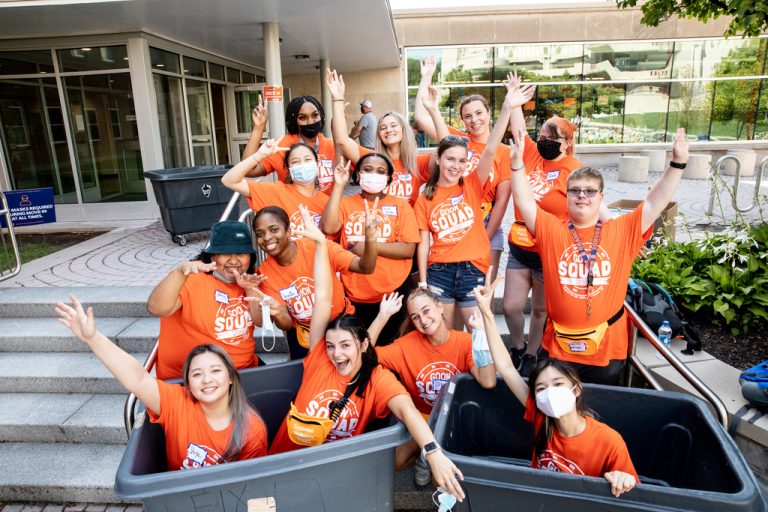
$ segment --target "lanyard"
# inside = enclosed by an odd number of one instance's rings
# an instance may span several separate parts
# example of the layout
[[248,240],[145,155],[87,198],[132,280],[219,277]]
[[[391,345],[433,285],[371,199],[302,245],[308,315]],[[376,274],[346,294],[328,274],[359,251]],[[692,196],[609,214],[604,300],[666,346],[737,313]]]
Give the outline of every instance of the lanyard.
[[598,247],[601,237],[602,221],[598,220],[595,226],[590,253],[588,256],[582,242],[571,220],[568,226],[571,236],[579,251],[582,261],[587,267],[587,320],[591,315],[591,301],[593,281],[593,269],[596,259]]
[[[315,140],[315,153],[318,154],[318,159],[319,157],[319,142],[320,134],[318,134]],[[305,144],[306,144],[306,142],[303,137],[299,134],[298,137],[300,143]]]

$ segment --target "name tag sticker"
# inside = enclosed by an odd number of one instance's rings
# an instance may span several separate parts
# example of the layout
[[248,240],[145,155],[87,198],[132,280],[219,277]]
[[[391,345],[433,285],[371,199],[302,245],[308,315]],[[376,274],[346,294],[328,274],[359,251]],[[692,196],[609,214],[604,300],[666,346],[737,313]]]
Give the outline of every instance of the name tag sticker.
[[188,447],[187,458],[196,463],[201,465],[205,462],[207,455],[206,449],[200,446],[193,443],[190,443]]
[[215,301],[224,304],[229,304],[229,301],[228,294],[224,292],[217,290],[215,292]]
[[561,171],[549,171],[546,176],[546,180],[549,181],[553,181],[558,179],[560,172]]
[[463,199],[463,194],[460,195],[455,197],[450,198],[452,206],[455,206],[460,203]]
[[295,285],[290,286],[290,287],[280,290],[280,295],[283,300],[286,301],[299,297],[298,291]]
[[389,216],[394,216],[396,217],[398,215],[397,210],[397,206],[391,205],[385,205],[381,207],[381,209],[383,214]]
[[401,181],[408,182],[412,181],[412,175],[409,173],[403,173],[398,176],[398,179]]

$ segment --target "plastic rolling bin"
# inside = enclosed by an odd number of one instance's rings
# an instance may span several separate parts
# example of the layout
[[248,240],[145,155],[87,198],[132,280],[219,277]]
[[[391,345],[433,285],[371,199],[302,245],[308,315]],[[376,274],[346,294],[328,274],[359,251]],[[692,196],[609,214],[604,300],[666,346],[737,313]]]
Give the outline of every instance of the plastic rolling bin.
[[[158,425],[147,423],[133,431],[116,475],[115,492],[120,498],[141,500],[147,512],[227,512],[246,511],[248,499],[274,497],[279,512],[393,511],[394,457],[395,447],[410,438],[403,424],[389,420],[383,428],[348,439],[286,453],[192,470],[166,472],[164,433]],[[278,429],[300,384],[304,368],[300,360],[241,371],[241,378],[249,398],[260,412],[268,428],[270,442]]]
[[755,479],[733,441],[723,430],[703,401],[685,394],[593,385],[586,385],[585,401],[598,418],[620,432],[624,438],[641,481],[633,490],[617,498],[611,496],[609,484],[602,478],[580,477],[531,468],[532,426],[523,419],[524,409],[501,379],[494,390],[483,390],[471,376],[460,374],[453,378],[435,405],[430,422],[439,443],[463,473],[467,499],[453,511],[484,511],[528,510],[565,512],[576,511],[638,511],[765,512],[768,508]]
[[[143,175],[151,181],[155,197],[159,206],[164,227],[171,234],[172,240],[183,246],[188,242],[185,234],[209,230],[212,224],[219,220],[234,192],[221,184],[221,177],[233,166],[225,165],[214,166],[188,167],[148,171]],[[235,207],[229,217],[230,220],[237,220],[239,210]]]

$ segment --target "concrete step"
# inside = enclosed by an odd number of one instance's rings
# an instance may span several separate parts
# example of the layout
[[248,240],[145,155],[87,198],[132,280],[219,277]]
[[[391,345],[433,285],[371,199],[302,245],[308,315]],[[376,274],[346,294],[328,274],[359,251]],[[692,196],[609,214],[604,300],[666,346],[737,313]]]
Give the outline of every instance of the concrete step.
[[123,407],[127,394],[115,394],[95,395],[91,394],[7,393],[0,393],[0,442],[90,443],[125,444],[127,439],[122,418]]
[[[125,392],[123,388],[96,357],[90,353],[12,353],[0,353],[0,393],[62,393],[117,394]],[[143,364],[147,354],[131,354]]]
[[96,318],[115,317],[146,317],[150,316],[146,311],[146,301],[152,288],[147,286],[131,287],[119,287],[104,286],[100,287],[56,288],[0,288],[0,318],[49,318],[54,315],[53,308],[56,301],[69,301],[69,295],[74,293],[81,302],[85,305],[94,307]]
[[114,495],[113,488],[116,471],[126,446],[116,444],[18,443],[2,443],[2,457],[0,457],[0,500],[5,501],[48,502],[114,503],[122,501]]

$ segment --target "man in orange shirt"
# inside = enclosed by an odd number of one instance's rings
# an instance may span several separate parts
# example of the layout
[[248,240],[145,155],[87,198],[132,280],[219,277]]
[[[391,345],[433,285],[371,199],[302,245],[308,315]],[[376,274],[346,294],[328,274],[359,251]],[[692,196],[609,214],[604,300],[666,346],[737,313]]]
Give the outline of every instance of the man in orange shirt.
[[560,219],[537,206],[524,171],[523,157],[526,140],[523,129],[514,133],[515,147],[511,149],[511,175],[513,199],[527,227],[537,239],[542,262],[548,318],[543,339],[543,347],[550,357],[574,363],[583,381],[616,385],[626,360],[628,345],[628,328],[623,306],[626,288],[633,261],[644,241],[643,233],[647,231],[674,195],[688,160],[688,146],[683,128],[679,128],[673,145],[670,165],[636,211],[605,221],[600,220],[599,209],[604,197],[602,175],[594,169],[583,167],[573,172],[567,180],[567,195],[568,219]]

